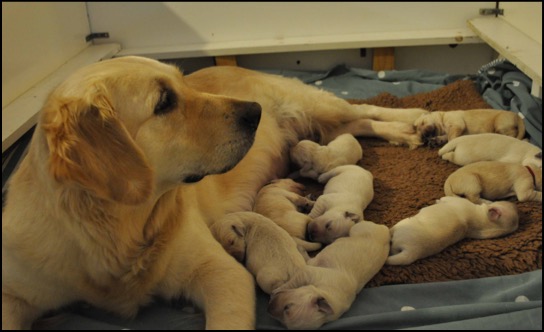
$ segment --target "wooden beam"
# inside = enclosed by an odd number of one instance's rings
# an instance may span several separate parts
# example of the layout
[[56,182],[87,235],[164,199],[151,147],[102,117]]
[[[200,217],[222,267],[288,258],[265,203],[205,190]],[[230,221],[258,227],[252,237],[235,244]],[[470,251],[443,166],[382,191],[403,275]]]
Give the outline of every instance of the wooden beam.
[[215,59],[215,64],[218,66],[237,66],[236,56],[216,56]]
[[389,70],[393,70],[395,66],[394,51],[394,47],[385,47],[381,48],[375,48],[373,51],[373,71]]

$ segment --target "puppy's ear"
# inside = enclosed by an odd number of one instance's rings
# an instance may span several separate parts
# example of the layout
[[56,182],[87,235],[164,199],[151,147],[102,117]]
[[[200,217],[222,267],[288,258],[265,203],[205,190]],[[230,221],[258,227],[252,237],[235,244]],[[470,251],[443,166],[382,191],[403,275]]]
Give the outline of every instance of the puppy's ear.
[[501,210],[495,207],[490,207],[488,211],[488,219],[492,222],[497,222],[499,219],[501,215]]
[[75,185],[87,191],[100,198],[126,204],[138,204],[144,202],[152,192],[152,172],[141,150],[137,147],[124,126],[119,121],[108,98],[104,92],[93,92],[91,96],[79,98],[51,98],[43,111],[43,127],[49,148],[50,155],[49,160],[50,170],[54,178],[62,184]]
[[361,217],[357,214],[347,211],[345,211],[344,217],[347,219],[351,219],[352,221],[356,223],[360,221]]
[[246,229],[245,225],[241,222],[239,221],[235,221],[231,226],[231,228],[236,235],[241,238],[244,238],[246,230]]
[[334,310],[333,309],[328,302],[324,297],[317,297],[314,304],[317,306],[318,310],[319,311],[329,315],[332,314],[334,314]]

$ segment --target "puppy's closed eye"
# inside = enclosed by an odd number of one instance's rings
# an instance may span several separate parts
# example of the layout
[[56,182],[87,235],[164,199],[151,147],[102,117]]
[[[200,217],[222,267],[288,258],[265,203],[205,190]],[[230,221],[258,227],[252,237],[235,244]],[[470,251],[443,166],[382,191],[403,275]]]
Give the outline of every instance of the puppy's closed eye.
[[160,96],[155,106],[154,113],[156,115],[162,115],[168,113],[174,109],[177,103],[177,99],[175,93],[171,90],[167,88],[163,88],[161,91]]

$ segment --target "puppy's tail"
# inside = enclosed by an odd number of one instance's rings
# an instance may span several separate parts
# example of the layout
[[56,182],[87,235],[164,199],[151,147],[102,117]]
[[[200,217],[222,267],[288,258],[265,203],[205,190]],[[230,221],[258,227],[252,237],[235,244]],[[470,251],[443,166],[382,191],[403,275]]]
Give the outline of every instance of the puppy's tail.
[[388,265],[408,265],[412,263],[418,259],[413,253],[408,250],[404,249],[401,251],[391,256],[390,255],[386,261],[387,266]]

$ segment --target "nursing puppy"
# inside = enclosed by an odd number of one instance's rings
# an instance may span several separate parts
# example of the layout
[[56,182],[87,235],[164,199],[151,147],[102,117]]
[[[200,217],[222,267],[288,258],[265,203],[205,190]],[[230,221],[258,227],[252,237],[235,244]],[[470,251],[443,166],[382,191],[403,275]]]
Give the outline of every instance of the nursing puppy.
[[311,219],[308,215],[299,211],[308,211],[314,206],[314,201],[302,196],[303,185],[296,182],[290,179],[278,179],[265,186],[258,192],[253,210],[257,213],[261,214],[269,218],[295,238],[295,242],[300,245],[307,251],[313,251],[318,250],[322,245],[318,243],[312,243],[305,241],[306,235],[307,225]]
[[446,160],[458,165],[462,166],[479,161],[497,161],[527,165],[532,164],[538,167],[542,168],[542,150],[536,146],[528,142],[504,135],[492,133],[480,134],[461,136],[452,140],[442,147],[438,152],[439,156]]
[[255,277],[257,283],[264,292],[271,294],[273,290],[285,283],[298,271],[305,268],[306,261],[298,250],[297,245],[291,236],[271,220],[259,214],[251,212],[239,212],[230,214],[213,224],[210,228],[214,237],[218,240],[228,253],[244,264]]
[[315,257],[308,261],[309,268],[302,270],[291,280],[272,293],[268,308],[268,312],[290,329],[315,329],[326,323],[337,319],[349,309],[356,296],[370,279],[380,270],[388,256],[390,239],[389,230],[386,226],[364,221],[359,223],[351,228],[349,236],[337,240],[325,248]]
[[300,175],[309,178],[316,179],[322,174],[338,166],[351,164],[355,164],[362,159],[363,151],[359,142],[352,134],[344,134],[339,136],[325,146],[319,144],[309,140],[302,140],[290,150],[291,161],[300,167]]
[[477,110],[453,111],[437,111],[422,115],[414,122],[414,126],[425,142],[432,146],[440,146],[453,139],[462,135],[467,135],[485,133],[497,133],[521,139],[525,133],[525,126],[523,120],[516,113],[508,111],[488,109],[479,109]]
[[537,201],[542,202],[542,169],[532,165],[524,166],[519,164],[498,162],[499,161],[480,161],[462,167],[451,174],[446,181],[444,185],[444,191],[447,196],[458,196],[465,197],[475,203],[481,203],[482,199],[495,200],[515,196],[520,202],[531,201]]
[[373,177],[371,173],[361,167],[353,165],[339,166],[326,173],[322,174],[317,180],[321,183],[326,183],[323,193],[316,201],[309,215],[312,220],[308,225],[308,238],[312,241],[328,244],[340,237],[347,236],[351,227],[358,222],[364,220],[363,211],[372,200],[374,195],[373,184]]
[[447,247],[465,238],[484,239],[499,237],[510,233],[516,230],[518,226],[518,214],[516,206],[512,203],[503,201],[477,205],[463,198],[455,197],[443,197],[433,205],[421,209],[418,214],[400,221],[390,229],[391,235],[391,256],[387,259],[386,264],[393,265],[408,265],[419,259],[439,253]]

